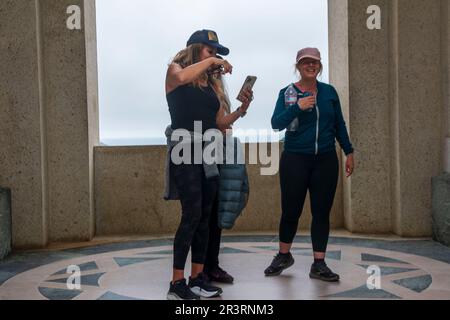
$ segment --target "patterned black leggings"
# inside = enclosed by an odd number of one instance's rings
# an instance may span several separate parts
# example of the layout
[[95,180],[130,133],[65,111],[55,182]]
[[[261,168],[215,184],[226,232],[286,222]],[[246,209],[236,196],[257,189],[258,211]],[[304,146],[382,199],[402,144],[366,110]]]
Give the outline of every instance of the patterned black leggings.
[[192,248],[192,263],[199,264],[204,264],[208,245],[209,229],[209,221],[218,186],[218,178],[206,179],[204,172],[203,165],[187,164],[175,165],[171,163],[171,168],[180,197],[182,209],[182,217],[174,242],[174,262],[173,267],[178,270],[184,270],[187,258],[190,248]]

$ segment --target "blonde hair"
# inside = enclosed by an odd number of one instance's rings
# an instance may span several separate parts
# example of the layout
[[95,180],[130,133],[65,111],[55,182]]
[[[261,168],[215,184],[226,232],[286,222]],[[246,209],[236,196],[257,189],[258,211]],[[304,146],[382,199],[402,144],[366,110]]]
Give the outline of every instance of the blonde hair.
[[[210,75],[206,71],[197,79],[192,82],[192,86],[203,89],[200,84],[206,82],[211,85],[213,89],[216,94],[221,106],[224,108],[227,113],[230,113],[231,106],[223,80],[221,75],[218,76]],[[173,59],[171,63],[177,64],[184,68],[197,63],[200,62],[200,55],[205,45],[201,44],[192,44],[187,47],[179,52]]]
[[223,77],[220,75],[216,78],[213,77],[213,81],[212,85],[215,92],[219,100],[220,104],[224,109],[227,115],[231,113],[231,104],[224,81]]

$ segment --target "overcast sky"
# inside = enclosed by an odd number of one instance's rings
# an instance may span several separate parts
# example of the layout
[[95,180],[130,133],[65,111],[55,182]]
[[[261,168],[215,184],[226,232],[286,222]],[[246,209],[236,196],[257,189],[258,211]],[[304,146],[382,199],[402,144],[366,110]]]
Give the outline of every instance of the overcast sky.
[[164,131],[170,120],[164,89],[165,76],[168,64],[175,54],[186,46],[186,41],[193,32],[200,29],[211,29],[217,32],[221,43],[232,50],[227,59],[234,66],[233,75],[225,77],[234,109],[240,105],[235,98],[247,75],[259,76],[254,89],[255,98],[247,117],[236,123],[235,128],[250,129],[269,129],[271,117],[280,89],[297,80],[294,70],[295,56],[300,48],[308,46],[318,47],[322,53],[325,70],[322,76],[322,81],[328,82],[328,37],[327,0],[280,0],[276,1],[258,0],[230,0],[226,1],[210,0],[166,0],[162,1],[144,0],[97,0],[97,23],[100,107],[100,135],[102,141],[122,138],[135,139],[163,137]]

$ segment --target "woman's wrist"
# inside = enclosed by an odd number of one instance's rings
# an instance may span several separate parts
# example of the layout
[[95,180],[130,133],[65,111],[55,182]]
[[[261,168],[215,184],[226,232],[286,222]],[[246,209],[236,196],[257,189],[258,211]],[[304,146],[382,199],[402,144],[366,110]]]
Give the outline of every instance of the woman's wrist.
[[241,118],[245,117],[247,113],[247,112],[242,109],[242,107],[238,107],[236,110],[236,111],[239,115]]
[[217,61],[218,59],[214,57],[210,57],[204,60],[206,64],[206,66],[208,70],[212,69],[217,66]]
[[214,57],[210,57],[206,59],[208,62],[210,66],[216,65],[217,63],[218,58]]

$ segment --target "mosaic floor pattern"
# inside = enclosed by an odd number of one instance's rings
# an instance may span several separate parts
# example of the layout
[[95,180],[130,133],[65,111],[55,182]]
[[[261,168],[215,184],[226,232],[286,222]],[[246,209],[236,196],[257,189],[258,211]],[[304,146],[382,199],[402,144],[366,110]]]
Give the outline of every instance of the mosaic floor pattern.
[[[220,258],[222,267],[235,277],[235,285],[223,285],[224,293],[220,299],[235,300],[364,299],[450,299],[450,249],[435,242],[423,240],[413,241],[404,240],[398,241],[336,237],[331,238],[327,258],[328,265],[342,277],[339,283],[326,283],[310,279],[308,275],[312,257],[311,245],[308,236],[297,237],[292,251],[296,263],[279,277],[267,278],[262,273],[277,252],[277,238],[273,236],[224,236]],[[0,263],[0,299],[29,300],[118,300],[141,299],[160,300],[165,299],[171,275],[172,251],[172,241],[163,239],[110,244],[93,247],[45,252],[23,253],[15,254]],[[379,289],[368,289],[367,281],[374,266],[381,272]],[[74,283],[72,274],[67,272],[69,266],[78,266],[80,273],[80,288],[69,288],[68,284]]]

